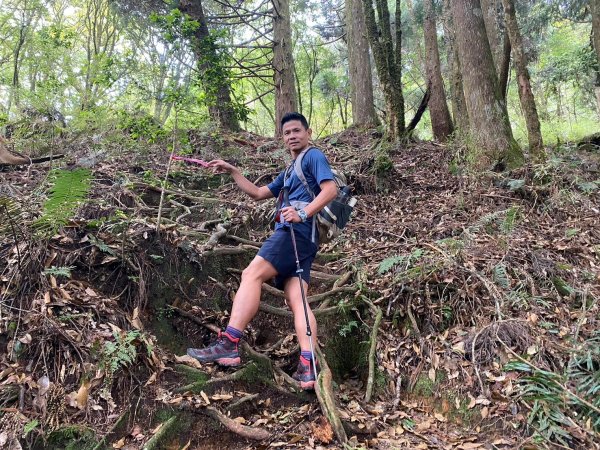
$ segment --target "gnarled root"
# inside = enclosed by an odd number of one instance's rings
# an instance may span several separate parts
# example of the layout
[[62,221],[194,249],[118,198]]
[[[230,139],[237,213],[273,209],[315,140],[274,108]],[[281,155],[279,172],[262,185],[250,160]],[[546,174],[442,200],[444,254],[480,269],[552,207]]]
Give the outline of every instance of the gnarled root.
[[346,443],[348,439],[341,420],[338,413],[338,409],[335,403],[335,399],[332,386],[332,374],[321,351],[317,347],[316,352],[320,366],[320,370],[315,388],[316,393],[324,415],[328,420],[332,427],[338,441],[342,445]]

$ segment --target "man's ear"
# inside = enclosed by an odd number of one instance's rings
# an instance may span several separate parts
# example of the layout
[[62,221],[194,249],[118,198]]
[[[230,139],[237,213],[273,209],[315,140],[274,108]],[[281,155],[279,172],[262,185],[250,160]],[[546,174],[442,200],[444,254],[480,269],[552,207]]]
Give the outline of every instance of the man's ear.
[[309,138],[312,137],[312,130],[313,129],[309,128],[308,127],[307,132],[309,136]]

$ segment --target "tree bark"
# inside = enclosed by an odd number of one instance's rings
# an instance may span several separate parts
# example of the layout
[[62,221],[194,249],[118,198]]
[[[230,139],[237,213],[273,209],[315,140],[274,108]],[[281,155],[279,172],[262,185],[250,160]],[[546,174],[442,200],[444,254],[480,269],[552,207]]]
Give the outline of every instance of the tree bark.
[[447,52],[450,93],[453,120],[455,128],[459,133],[465,133],[468,129],[468,114],[464,95],[461,71],[456,40],[456,34],[451,12],[450,0],[444,0],[444,8],[443,21],[446,41],[447,43]]
[[446,96],[441,71],[437,37],[435,16],[432,0],[424,0],[425,15],[424,22],[424,30],[426,70],[430,91],[429,106],[433,135],[435,139],[441,142],[445,141],[453,132],[453,126],[446,100]]
[[498,22],[498,12],[499,0],[480,0],[481,8],[485,25],[486,33],[492,54],[492,56],[498,77],[500,77],[500,70],[502,62],[503,46],[503,42],[501,35],[500,26]]
[[[600,67],[600,0],[590,0],[590,8],[592,19],[592,29],[593,45],[596,53],[598,66]],[[596,75],[595,93],[596,95],[598,113],[600,116],[600,68]]]
[[386,118],[389,136],[393,140],[401,137],[405,134],[404,100],[402,90],[401,52],[402,34],[400,25],[401,17],[400,0],[396,0],[396,6],[395,21],[397,25],[395,32],[395,46],[393,41],[389,8],[386,0],[375,0],[377,9],[378,21],[376,21],[372,0],[362,0],[367,29],[367,33],[373,54],[376,68],[384,95],[386,104]]
[[209,114],[219,127],[233,131],[238,131],[240,127],[235,109],[231,99],[230,84],[226,71],[220,63],[215,43],[209,31],[201,0],[180,0],[178,8],[181,12],[188,15],[199,24],[194,33],[192,48],[197,59],[201,83],[207,98]]
[[289,3],[289,0],[272,0],[274,8],[273,23],[274,47],[273,59],[275,94],[275,124],[276,136],[281,136],[281,128],[280,123],[283,116],[287,113],[296,111],[297,105],[296,94],[294,80],[294,68],[292,40]]
[[507,90],[508,86],[508,82],[510,67],[511,53],[512,49],[510,40],[507,33],[505,33],[504,41],[503,46],[503,53],[500,67],[499,72],[499,85],[501,94],[504,101],[506,101]]
[[533,93],[531,88],[530,77],[527,65],[527,60],[524,50],[523,40],[519,28],[516,16],[513,0],[502,0],[505,14],[505,19],[509,37],[512,44],[515,63],[518,81],[518,90],[522,108],[524,113],[528,134],[528,138],[530,150],[530,155],[534,161],[539,163],[545,161],[545,156],[539,119]]
[[353,124],[357,126],[366,126],[375,125],[378,121],[374,105],[372,72],[366,26],[362,3],[362,0],[346,0],[346,26],[350,87],[351,95]]
[[477,165],[482,167],[513,168],[523,164],[523,154],[513,137],[505,104],[499,91],[499,87],[491,51],[487,37],[479,0],[452,0],[451,5],[456,33],[465,97],[469,120],[469,133],[472,139],[473,150],[477,149],[482,155],[477,155]]

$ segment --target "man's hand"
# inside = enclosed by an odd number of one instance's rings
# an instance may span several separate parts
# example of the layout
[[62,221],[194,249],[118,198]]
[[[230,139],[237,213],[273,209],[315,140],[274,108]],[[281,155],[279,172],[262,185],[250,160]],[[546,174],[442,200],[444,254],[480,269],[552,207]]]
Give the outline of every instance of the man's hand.
[[295,208],[290,206],[291,207],[285,207],[281,209],[280,213],[284,220],[289,223],[298,223],[302,222],[302,221]]
[[208,163],[208,167],[212,169],[213,173],[218,174],[223,173],[227,173],[231,174],[238,170],[236,167],[222,160],[213,160]]

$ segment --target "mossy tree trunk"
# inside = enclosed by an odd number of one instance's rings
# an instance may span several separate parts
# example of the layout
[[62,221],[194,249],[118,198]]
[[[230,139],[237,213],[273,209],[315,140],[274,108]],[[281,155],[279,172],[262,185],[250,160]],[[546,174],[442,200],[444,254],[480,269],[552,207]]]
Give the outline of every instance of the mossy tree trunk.
[[539,119],[530,80],[530,76],[527,65],[527,60],[524,49],[523,41],[517,20],[513,0],[502,0],[504,8],[506,25],[508,30],[509,37],[512,44],[515,64],[517,73],[518,83],[518,89],[520,100],[524,115],[528,132],[528,137],[531,159],[536,162],[541,162],[546,161]]
[[[600,0],[590,0],[590,7],[592,19],[592,29],[593,45],[596,53],[598,66],[600,66]],[[600,69],[597,70],[596,77],[595,90],[597,105],[598,114],[600,115]]]
[[450,93],[451,105],[454,127],[459,133],[468,130],[468,113],[466,107],[462,82],[462,78],[456,40],[456,36],[451,11],[450,0],[444,0],[444,11],[442,16],[447,46],[448,74]]
[[395,139],[402,137],[405,132],[404,101],[402,89],[401,50],[402,37],[400,0],[395,0],[395,24],[395,43],[393,37],[389,10],[387,0],[375,0],[377,12],[377,21],[375,15],[372,0],[362,0],[367,29],[367,33],[373,54],[376,68],[385,98],[386,106],[386,119],[390,138]]
[[476,150],[476,165],[480,167],[500,167],[513,168],[522,165],[524,158],[523,153],[513,137],[505,103],[500,92],[495,68],[487,36],[479,0],[451,0],[451,6],[457,40],[464,92],[468,115],[472,150]]
[[235,108],[231,96],[229,75],[218,53],[215,41],[208,28],[201,0],[180,0],[178,8],[183,14],[188,14],[191,19],[197,22],[198,26],[193,33],[192,49],[197,59],[201,83],[206,95],[209,114],[219,127],[237,132],[240,128]]

